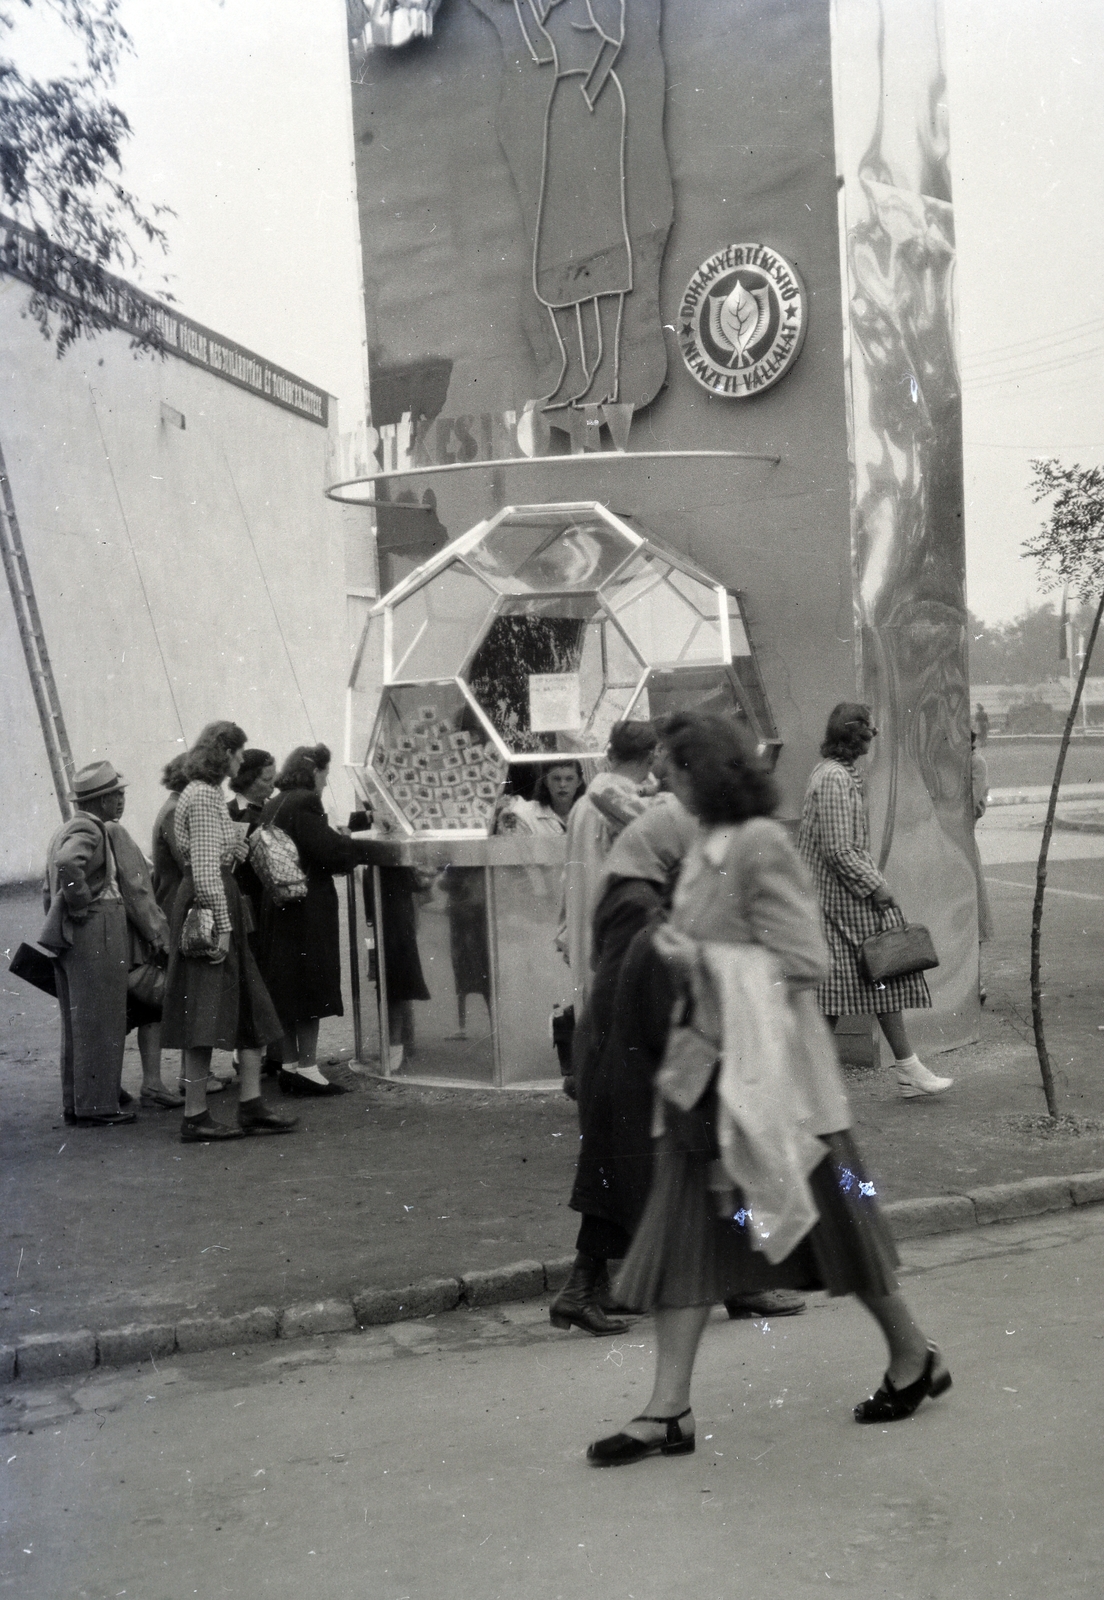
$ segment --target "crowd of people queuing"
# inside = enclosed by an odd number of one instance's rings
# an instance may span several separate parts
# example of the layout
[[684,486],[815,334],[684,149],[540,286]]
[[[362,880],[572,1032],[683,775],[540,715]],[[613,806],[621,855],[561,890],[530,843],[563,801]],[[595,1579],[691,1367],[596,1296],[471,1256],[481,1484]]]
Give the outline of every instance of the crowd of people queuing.
[[[329,1095],[344,1091],[324,1075],[316,1062],[320,1020],[342,1014],[338,900],[332,878],[365,860],[365,845],[330,827],[321,802],[332,756],[324,744],[294,748],[278,773],[270,752],[246,748],[246,734],[235,723],[220,720],[204,728],[190,751],[172,759],[161,776],[168,795],[154,822],[150,862],[122,826],[127,782],[108,761],[96,762],[76,773],[71,797],[76,810],[48,845],[41,944],[54,955],[62,1031],[61,1068],[64,1117],[73,1126],[114,1126],[137,1119],[121,1079],[126,1034],[136,1028],[142,1067],[141,1108],[182,1110],[181,1139],[191,1144],[293,1132],[298,1122],[268,1107],[260,1089],[266,1063],[288,1095]],[[252,868],[248,842],[256,829],[274,823],[294,842],[306,892],[288,904],[278,903]],[[214,1050],[232,1052],[240,1091],[235,1122],[214,1118],[207,1099],[229,1082],[210,1071]],[[176,1092],[162,1081],[162,1051],[179,1050],[182,1068]]]
[[[898,1286],[896,1252],[856,1142],[831,1030],[843,1014],[872,1014],[893,1050],[899,1095],[910,1100],[946,1093],[953,1080],[933,1074],[916,1056],[902,1014],[931,1004],[922,970],[874,983],[863,964],[862,943],[902,915],[871,852],[860,764],[877,734],[869,707],[845,702],[834,708],[806,791],[796,843],[777,820],[775,782],[743,730],[727,718],[697,712],[612,728],[605,769],[587,785],[577,760],[550,761],[531,795],[500,807],[499,829],[566,835],[559,950],[571,969],[575,1027],[566,1036],[565,1088],[577,1101],[582,1139],[570,1204],[581,1215],[574,1268],[549,1310],[553,1326],[603,1335],[624,1332],[633,1313],[654,1314],[657,1349],[653,1391],[643,1412],[586,1452],[596,1467],[694,1450],[690,1384],[709,1308],[722,1303],[731,1315],[799,1313],[809,1290],[855,1295],[883,1331],[890,1360],[880,1388],[854,1408],[858,1422],[892,1422],[952,1386],[942,1354],[917,1323]],[[335,877],[364,860],[366,845],[330,827],[321,804],[331,756],[325,745],[295,748],[281,767],[231,722],[214,722],[162,775],[168,795],[153,827],[152,868],[121,825],[126,783],[107,761],[82,769],[73,785],[76,812],[49,844],[42,943],[57,955],[65,1118],[72,1123],[106,1126],[134,1119],[119,1085],[126,1031],[138,1028],[144,1107],[182,1107],[185,1143],[292,1132],[297,1122],[265,1105],[260,1087],[266,1059],[289,1094],[335,1093],[317,1063],[319,1020],[342,1013]],[[444,875],[461,1034],[468,994],[490,999],[482,886],[461,869]],[[250,834],[273,823],[293,840],[308,885],[301,899],[279,906],[248,864]],[[397,940],[393,1025],[402,1043],[405,1010],[426,992],[422,973],[399,960],[401,910],[412,897],[406,881],[384,886],[384,936]],[[234,1051],[240,1086],[236,1124],[215,1120],[208,1107],[213,1050]],[[161,1050],[182,1051],[182,1094],[161,1079]],[[186,932],[197,911],[208,914],[209,948],[191,946]]]

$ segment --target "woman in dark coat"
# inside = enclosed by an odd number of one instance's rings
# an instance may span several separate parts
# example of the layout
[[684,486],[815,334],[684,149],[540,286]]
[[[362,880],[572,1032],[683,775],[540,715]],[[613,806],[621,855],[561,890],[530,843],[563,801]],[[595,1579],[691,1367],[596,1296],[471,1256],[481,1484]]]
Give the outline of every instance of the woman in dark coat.
[[185,767],[188,756],[185,752],[174,757],[163,769],[161,783],[170,793],[157,814],[152,833],[152,873],[154,894],[158,904],[167,917],[171,916],[175,896],[184,875],[184,860],[175,832],[174,818],[179,799],[189,781]]
[[550,1319],[556,1327],[577,1326],[596,1335],[624,1333],[627,1323],[609,1317],[602,1303],[609,1295],[607,1262],[624,1256],[647,1198],[651,1175],[651,1131],[653,1080],[660,1058],[649,1042],[664,1034],[674,996],[664,965],[651,946],[649,930],[664,915],[675,874],[697,830],[692,818],[673,798],[666,798],[627,827],[609,852],[593,922],[593,979],[588,1003],[580,1017],[571,1046],[581,1133],[580,1155],[569,1205],[583,1215],[576,1242],[577,1256],[567,1284],[550,1308]]
[[291,836],[308,883],[306,897],[279,907],[266,892],[263,899],[258,953],[260,965],[284,1029],[282,1087],[288,1093],[324,1095],[344,1092],[325,1078],[317,1067],[317,1046],[320,1018],[343,1015],[339,931],[339,904],[333,876],[350,870],[365,859],[365,846],[330,828],[320,798],[328,778],[331,755],[327,746],[297,747],[287,759],[275,785],[279,792],[263,809],[261,826],[274,824]]
[[[247,826],[247,839],[260,823],[264,807],[275,789],[276,767],[274,757],[267,751],[256,747],[243,750],[241,768],[229,786],[235,797],[228,804],[230,818]],[[252,910],[256,927],[259,931],[263,886],[248,858],[235,869],[239,885]]]

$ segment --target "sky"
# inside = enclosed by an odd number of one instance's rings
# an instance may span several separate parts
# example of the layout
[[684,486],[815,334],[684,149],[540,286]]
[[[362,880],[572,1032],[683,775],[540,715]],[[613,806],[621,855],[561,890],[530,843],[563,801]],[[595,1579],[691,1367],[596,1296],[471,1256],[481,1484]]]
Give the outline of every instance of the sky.
[[[1104,116],[1098,89],[1104,55],[1104,4],[1099,0],[944,0],[952,166],[958,249],[957,292],[964,401],[968,604],[990,625],[1008,620],[1042,598],[1034,567],[1019,552],[1046,512],[1031,501],[1029,461],[1044,454],[1085,465],[1104,460]],[[144,201],[171,204],[169,257],[150,256],[133,280],[155,293],[170,289],[181,311],[337,395],[343,428],[354,425],[363,397],[364,344],[343,0],[123,0],[120,12],[136,48],[121,68],[113,96],[132,122],[125,179]],[[51,36],[39,1],[19,23],[19,58],[40,69],[50,58]]]

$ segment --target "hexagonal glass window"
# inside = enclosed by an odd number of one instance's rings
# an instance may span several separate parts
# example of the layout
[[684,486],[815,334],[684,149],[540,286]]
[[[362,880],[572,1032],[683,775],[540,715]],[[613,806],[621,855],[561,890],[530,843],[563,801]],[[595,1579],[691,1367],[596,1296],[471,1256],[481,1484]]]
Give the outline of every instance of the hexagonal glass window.
[[493,622],[464,675],[479,705],[512,754],[519,756],[564,752],[584,754],[604,748],[610,726],[629,702],[645,667],[592,594],[511,600]]
[[413,681],[456,676],[491,615],[495,601],[494,592],[458,561],[452,563],[438,572],[406,598],[399,600],[392,609],[392,654],[391,681]]
[[457,831],[487,832],[507,766],[491,736],[456,681],[393,687],[385,691],[372,741],[367,773],[390,807],[410,830],[420,832]]
[[505,594],[593,590],[609,578],[633,553],[635,546],[620,530],[592,512],[574,514],[566,507],[545,512],[527,508],[509,513],[465,555],[468,562]]
[[630,716],[639,719],[658,719],[680,711],[696,711],[724,716],[741,722],[759,739],[762,733],[751,723],[725,667],[655,668],[648,673],[639,695],[632,705]]
[[638,558],[601,589],[602,596],[639,652],[651,663],[668,663],[706,661],[721,662],[725,659],[718,612],[718,600],[714,590],[669,565],[650,556]]

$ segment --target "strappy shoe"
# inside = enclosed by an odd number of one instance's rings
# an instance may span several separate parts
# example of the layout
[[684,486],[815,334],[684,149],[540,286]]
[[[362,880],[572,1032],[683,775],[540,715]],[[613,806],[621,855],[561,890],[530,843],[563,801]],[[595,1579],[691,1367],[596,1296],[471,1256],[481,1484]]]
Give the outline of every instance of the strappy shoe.
[[594,1466],[605,1467],[629,1464],[654,1454],[669,1456],[693,1453],[695,1449],[695,1433],[684,1433],[680,1425],[683,1419],[691,1414],[691,1407],[676,1416],[660,1417],[641,1415],[631,1420],[665,1424],[665,1435],[651,1440],[642,1440],[623,1432],[593,1442],[587,1449],[586,1457]]
[[883,1423],[906,1418],[914,1413],[925,1398],[935,1399],[952,1388],[952,1376],[945,1367],[935,1371],[940,1352],[934,1344],[929,1343],[926,1361],[920,1376],[911,1384],[899,1389],[894,1386],[887,1373],[883,1379],[882,1385],[874,1395],[854,1407],[855,1420],[860,1423]]

